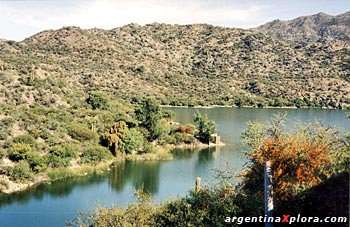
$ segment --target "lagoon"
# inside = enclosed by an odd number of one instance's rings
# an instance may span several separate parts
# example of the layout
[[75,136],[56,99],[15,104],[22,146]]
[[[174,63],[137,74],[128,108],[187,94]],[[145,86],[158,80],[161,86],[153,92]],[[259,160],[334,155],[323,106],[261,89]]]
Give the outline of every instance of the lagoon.
[[343,127],[346,131],[350,131],[350,121],[346,119],[346,110],[300,109],[274,109],[222,108],[208,109],[184,108],[163,108],[175,111],[177,120],[182,123],[191,123],[194,113],[198,110],[203,114],[207,114],[209,118],[217,122],[217,131],[226,146],[218,148],[214,147],[194,150],[178,149],[174,152],[174,161],[149,161],[127,162],[115,164],[108,173],[97,175],[68,179],[41,185],[26,191],[8,195],[0,194],[0,226],[13,227],[21,226],[34,227],[49,227],[64,226],[66,221],[74,219],[79,211],[91,210],[95,206],[104,205],[108,206],[114,205],[123,205],[135,201],[133,190],[142,187],[152,193],[155,201],[163,201],[185,195],[194,185],[196,177],[202,177],[202,184],[212,184],[215,180],[215,169],[223,169],[228,167],[232,171],[238,173],[247,160],[243,152],[245,148],[240,137],[248,121],[257,121],[265,124],[274,114],[287,112],[286,128],[292,130],[298,122],[313,122],[317,120],[327,126]]

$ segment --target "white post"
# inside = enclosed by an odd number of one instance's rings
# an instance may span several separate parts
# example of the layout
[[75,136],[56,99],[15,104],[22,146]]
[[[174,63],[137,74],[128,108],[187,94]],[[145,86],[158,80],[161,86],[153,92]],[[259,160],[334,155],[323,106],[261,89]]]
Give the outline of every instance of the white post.
[[[266,220],[269,220],[269,217],[273,217],[273,189],[272,182],[271,165],[271,161],[266,161],[264,165],[264,184],[265,210]],[[265,227],[273,227],[273,224],[274,223],[266,221],[268,222],[265,222]]]
[[196,178],[195,191],[198,192],[201,190],[201,178],[198,177]]

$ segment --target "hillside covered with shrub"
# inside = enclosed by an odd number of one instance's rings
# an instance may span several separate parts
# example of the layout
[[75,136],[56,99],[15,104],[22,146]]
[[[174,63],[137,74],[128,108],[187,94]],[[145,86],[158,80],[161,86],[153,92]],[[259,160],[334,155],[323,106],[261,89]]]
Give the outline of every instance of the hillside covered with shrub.
[[[305,27],[297,28],[298,23],[291,23],[285,26],[305,33],[307,37],[296,35],[292,38],[300,42],[288,42],[290,36],[274,35],[275,25],[249,30],[219,27],[205,24],[183,25],[174,25],[154,23],[143,26],[132,24],[110,30],[94,29],[81,29],[77,27],[67,27],[57,30],[43,31],[20,42],[10,41],[0,41],[0,101],[10,105],[31,107],[37,105],[59,107],[69,107],[80,106],[89,92],[98,91],[106,94],[135,102],[145,97],[153,97],[160,100],[162,104],[179,105],[230,105],[241,106],[245,105],[259,107],[272,106],[321,107],[341,108],[349,106],[350,102],[350,64],[349,23],[349,13],[340,15],[342,19],[335,20],[339,17],[323,16],[333,23],[315,23],[315,16],[305,17],[304,21],[312,21],[312,32],[307,33]],[[319,27],[332,31],[326,36],[314,36]],[[308,43],[309,37],[315,37]]]

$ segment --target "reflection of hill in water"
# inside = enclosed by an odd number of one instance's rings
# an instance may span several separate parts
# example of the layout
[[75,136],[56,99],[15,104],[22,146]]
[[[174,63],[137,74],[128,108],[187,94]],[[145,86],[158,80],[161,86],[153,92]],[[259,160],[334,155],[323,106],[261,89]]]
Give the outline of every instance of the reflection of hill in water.
[[143,186],[145,191],[153,194],[158,192],[159,188],[159,174],[160,170],[161,162],[157,161],[125,161],[127,162],[116,163],[112,169],[112,173],[109,176],[109,185],[118,192],[123,191],[128,181],[130,182],[135,189],[139,189]]
[[63,180],[56,181],[49,184],[42,184],[35,187],[31,189],[21,192],[13,193],[9,195],[7,194],[0,193],[0,207],[14,203],[25,204],[29,202],[32,197],[36,200],[42,200],[45,195],[49,195],[50,197],[55,198],[65,197],[69,195],[73,190],[77,186],[81,187],[85,187],[90,186],[93,184],[98,184],[105,179],[106,175],[97,175],[93,174],[95,175],[80,177],[70,178]]

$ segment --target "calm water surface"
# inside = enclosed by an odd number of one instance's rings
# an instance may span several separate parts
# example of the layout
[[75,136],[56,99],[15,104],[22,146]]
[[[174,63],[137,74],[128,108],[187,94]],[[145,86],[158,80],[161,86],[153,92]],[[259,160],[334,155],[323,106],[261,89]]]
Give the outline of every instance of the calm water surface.
[[[225,108],[215,108],[213,109],[198,109],[203,114],[207,114],[209,118],[215,120],[218,126],[217,130],[226,146],[220,148],[200,149],[190,151],[178,149],[175,153],[175,160],[163,162],[152,161],[146,162],[130,162],[120,163],[112,168],[111,172],[101,176],[93,176],[70,179],[36,187],[27,191],[10,195],[0,195],[0,226],[7,227],[23,226],[28,227],[49,227],[64,226],[67,221],[73,219],[79,211],[90,210],[95,206],[103,204],[109,206],[113,204],[122,205],[135,201],[132,192],[134,188],[139,188],[142,184],[145,189],[152,193],[156,201],[161,201],[185,194],[194,187],[195,177],[201,177],[204,184],[208,184],[214,181],[214,169],[223,169],[227,166],[233,171],[238,172],[246,161],[243,152],[244,148],[240,138],[241,133],[246,127],[246,122],[256,120],[264,124],[275,114],[279,112],[288,112],[287,127],[292,129],[297,122],[313,122],[317,120],[328,126],[338,126],[350,131],[350,121],[346,120],[345,115],[346,111],[310,109],[247,109]],[[190,123],[197,109],[189,108],[167,108],[174,111],[180,123]]]

